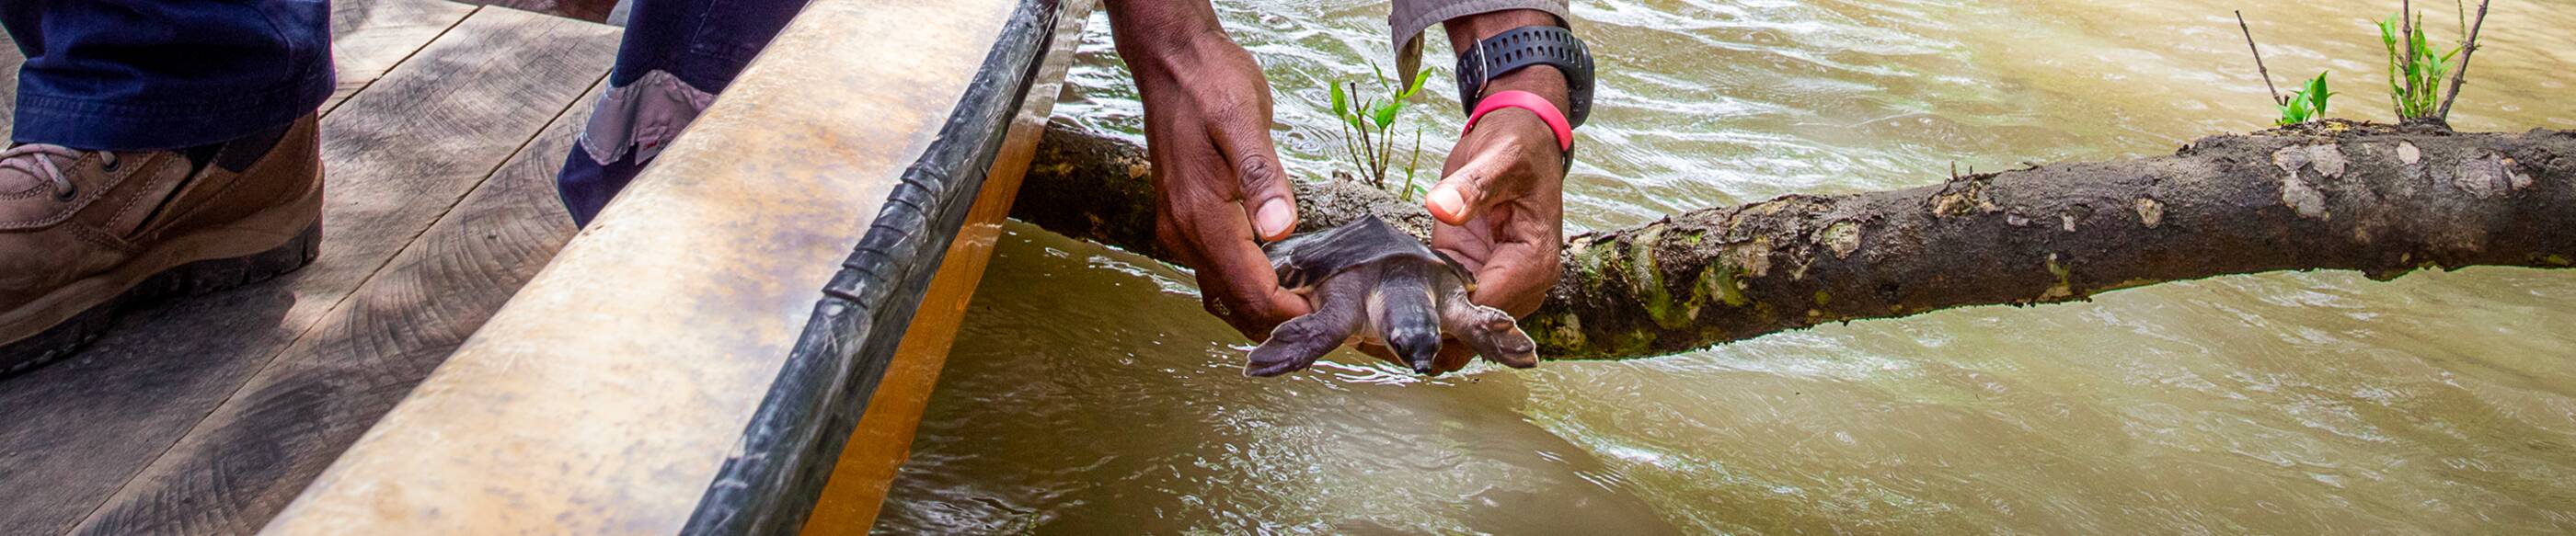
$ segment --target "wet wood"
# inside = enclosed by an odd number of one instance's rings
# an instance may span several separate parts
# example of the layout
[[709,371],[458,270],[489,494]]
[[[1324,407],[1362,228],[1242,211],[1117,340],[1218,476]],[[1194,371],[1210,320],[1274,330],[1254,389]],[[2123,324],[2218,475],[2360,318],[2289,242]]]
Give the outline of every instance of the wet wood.
[[[1551,359],[1614,359],[1650,357],[1827,323],[1914,315],[1954,307],[2079,301],[2098,293],[2171,281],[2282,270],[2353,269],[2379,279],[2419,269],[2497,266],[2564,268],[2576,263],[2576,133],[2538,129],[2522,134],[2452,132],[2435,126],[2394,127],[2334,121],[2250,134],[2204,137],[2171,156],[2112,162],[2057,164],[1952,178],[1913,189],[1825,196],[1792,195],[1757,203],[1674,214],[1654,223],[1573,237],[1562,253],[1563,278],[1523,326]],[[1076,237],[1153,254],[1151,169],[1139,146],[1067,127],[1053,128],[1023,188],[1058,203],[1020,204],[1013,216]],[[1298,183],[1302,228],[1323,228],[1373,213],[1420,233],[1431,221],[1422,207],[1354,183]]]
[[[555,192],[554,179],[592,107],[574,105],[345,301],[143,472],[73,532],[83,534],[236,534],[252,532],[285,505],[341,452],[441,362],[547,262],[575,230]],[[576,103],[593,102],[595,91]]]
[[[482,9],[322,120],[327,189],[323,254],[311,267],[268,283],[175,302],[130,314],[108,335],[72,359],[0,383],[0,414],[11,418],[0,433],[0,489],[19,490],[0,503],[0,524],[15,532],[56,534],[81,521],[299,339],[306,337],[394,255],[568,106],[604,73],[615,44],[615,28],[503,9]],[[201,526],[233,531],[256,525],[256,519],[206,519]],[[272,454],[313,455],[309,448],[274,450]],[[333,426],[363,428],[365,423],[336,422]],[[296,426],[320,426],[326,421],[298,422]]]
[[906,171],[934,141],[1018,3],[1005,0],[819,0],[810,5],[707,113],[454,355],[370,430],[267,527],[275,534],[668,533],[684,525],[734,449],[832,278]]

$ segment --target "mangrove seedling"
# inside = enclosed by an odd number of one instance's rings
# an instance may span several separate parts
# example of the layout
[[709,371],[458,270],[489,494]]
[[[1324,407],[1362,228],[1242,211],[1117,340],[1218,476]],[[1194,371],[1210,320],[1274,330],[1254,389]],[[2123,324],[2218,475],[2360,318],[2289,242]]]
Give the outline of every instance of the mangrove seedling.
[[[2466,12],[2464,2],[2458,3],[2463,42],[2439,53],[2430,43],[2421,13],[2415,13],[2409,18],[2412,2],[2407,2],[2400,12],[2380,21],[2378,26],[2387,55],[2390,90],[2396,113],[2402,122],[2423,119],[2446,120],[2451,103],[2464,83],[2467,64],[2477,47],[2478,34],[2488,9],[2488,1],[2482,0],[2474,25]],[[2452,75],[2448,92],[2441,91],[2445,74]]]
[[[2464,41],[2444,52],[2435,52],[2425,31],[2422,14],[2412,12],[2411,1],[2403,3],[2399,12],[2377,22],[2387,55],[2390,93],[2401,123],[2422,120],[2446,121],[2451,106],[2465,80],[2468,62],[2478,48],[2478,39],[2490,0],[2482,0],[2475,19],[2469,18],[2464,1],[2457,2]],[[2325,73],[2285,97],[2273,85],[2259,49],[2240,10],[2236,15],[2260,74],[2280,111],[2276,125],[2285,126],[2323,118],[2330,93],[2325,88]],[[2442,90],[2442,79],[2447,73],[2451,78],[2447,93]]]
[[[1394,145],[1393,129],[1410,98],[1420,91],[1430,74],[1427,70],[1419,73],[1407,84],[1398,89],[1372,61],[1371,65],[1378,87],[1391,97],[1382,102],[1363,95],[1357,82],[1337,82],[1332,84],[1329,94],[1331,111],[1339,119],[1344,151],[1343,155],[1369,184],[1380,189],[1388,189],[1387,173],[1391,168]],[[1414,171],[1419,162],[1421,146],[1421,129],[1417,126],[1412,163],[1405,167],[1405,184],[1394,193],[1408,201],[1414,192]]]
[[2277,88],[2273,85],[2259,49],[2240,10],[2236,15],[2258,68],[2258,74],[2264,81],[2280,114],[2275,126],[2288,126],[2323,118],[2327,112],[2328,99],[2334,94],[2326,89],[2326,73],[2322,73],[2288,96],[2281,95]]
[[2279,106],[2280,116],[2276,121],[2276,126],[2286,126],[2309,122],[2326,116],[2329,98],[2334,94],[2327,89],[2327,73],[2322,73],[2294,91]]
[[2408,15],[2399,13],[2382,20],[2378,25],[2387,54],[2390,92],[2400,119],[2412,119],[2431,116],[2436,105],[2437,89],[2443,77],[2451,70],[2450,61],[2463,49],[2455,47],[2446,52],[2435,53],[2422,27],[2422,15],[2416,14],[2411,21],[2403,19]]

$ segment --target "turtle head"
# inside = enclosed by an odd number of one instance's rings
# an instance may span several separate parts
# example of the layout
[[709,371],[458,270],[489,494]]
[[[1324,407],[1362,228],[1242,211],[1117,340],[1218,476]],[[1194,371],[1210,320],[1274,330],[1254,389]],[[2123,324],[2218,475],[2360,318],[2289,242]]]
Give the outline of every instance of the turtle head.
[[[1416,373],[1431,374],[1435,372],[1435,360],[1441,348],[1442,335],[1437,325],[1426,315],[1401,317],[1396,326],[1389,326],[1386,336],[1389,345]],[[1424,321],[1418,322],[1403,321],[1417,318]]]
[[1405,361],[1415,372],[1428,375],[1436,372],[1435,362],[1440,350],[1443,333],[1430,280],[1424,266],[1416,264],[1397,263],[1389,265],[1374,289],[1378,311],[1377,326],[1391,349]]

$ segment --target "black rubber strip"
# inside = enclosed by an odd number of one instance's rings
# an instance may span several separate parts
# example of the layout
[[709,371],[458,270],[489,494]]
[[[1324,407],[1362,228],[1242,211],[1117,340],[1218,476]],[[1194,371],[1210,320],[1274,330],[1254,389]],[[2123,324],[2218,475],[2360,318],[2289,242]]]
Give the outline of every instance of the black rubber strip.
[[727,459],[685,525],[684,534],[786,534],[802,529],[838,457],[873,394],[947,250],[957,234],[1052,43],[1058,9],[1057,0],[1024,0],[1009,18],[982,67],[924,155],[909,168],[824,293],[777,377],[744,431],[737,454]]

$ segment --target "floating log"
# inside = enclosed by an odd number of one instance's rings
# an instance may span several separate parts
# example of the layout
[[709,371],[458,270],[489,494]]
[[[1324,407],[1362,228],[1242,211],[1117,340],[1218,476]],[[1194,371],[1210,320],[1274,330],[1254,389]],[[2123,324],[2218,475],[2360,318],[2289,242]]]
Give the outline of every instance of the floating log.
[[[2202,138],[2171,155],[2123,161],[2067,163],[1945,178],[1936,184],[1899,190],[1826,196],[1799,195],[1670,215],[1648,224],[1575,236],[1562,249],[1563,276],[1539,310],[1521,321],[1549,359],[1619,359],[1658,356],[1820,324],[1907,316],[1963,306],[2040,304],[2084,300],[2099,293],[2166,282],[2286,270],[2355,269],[2382,281],[2416,270],[2492,266],[2565,268],[2576,258],[2576,133],[2539,129],[2522,134],[2453,132],[2434,125],[2405,127],[2332,120],[2261,132]],[[1048,203],[1021,203],[1011,215],[1050,230],[1167,259],[1154,244],[1151,169],[1140,146],[1058,123],[1051,127],[1023,189]],[[1422,208],[1352,182],[1307,182],[1297,184],[1302,229],[1323,228],[1375,213],[1421,234],[1432,221]]]

